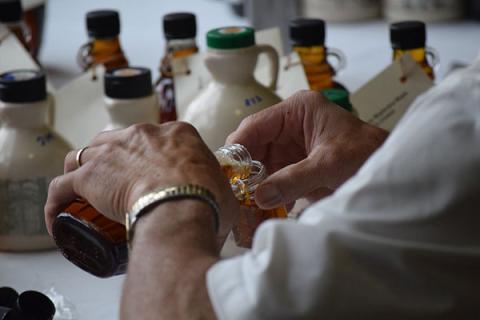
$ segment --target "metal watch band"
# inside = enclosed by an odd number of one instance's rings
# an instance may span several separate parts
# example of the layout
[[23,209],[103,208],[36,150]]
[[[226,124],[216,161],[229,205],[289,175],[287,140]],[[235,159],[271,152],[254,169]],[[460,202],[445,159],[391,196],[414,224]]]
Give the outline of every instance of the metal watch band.
[[215,199],[215,196],[207,189],[198,185],[189,184],[177,186],[157,189],[139,198],[132,207],[131,211],[126,214],[126,221],[127,241],[130,247],[133,239],[135,224],[142,216],[149,212],[149,208],[153,205],[157,205],[169,201],[181,199],[195,199],[203,201],[209,204],[213,211],[215,232],[218,232],[219,226],[219,221],[220,209],[218,204]]

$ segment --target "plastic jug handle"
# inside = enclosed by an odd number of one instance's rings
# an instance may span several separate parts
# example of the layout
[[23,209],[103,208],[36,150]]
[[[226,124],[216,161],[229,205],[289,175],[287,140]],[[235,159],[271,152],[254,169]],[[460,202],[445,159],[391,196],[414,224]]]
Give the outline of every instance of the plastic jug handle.
[[278,53],[272,46],[268,45],[257,45],[257,53],[258,55],[262,54],[262,53],[267,55],[267,56],[270,61],[270,83],[268,86],[269,90],[276,91],[278,79],[279,71],[279,57]]

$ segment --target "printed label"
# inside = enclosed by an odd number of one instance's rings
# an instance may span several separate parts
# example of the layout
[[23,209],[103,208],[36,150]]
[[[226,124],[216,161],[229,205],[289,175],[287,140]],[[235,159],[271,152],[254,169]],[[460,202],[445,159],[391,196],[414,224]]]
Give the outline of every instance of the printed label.
[[48,188],[51,178],[42,178],[19,180],[0,180],[0,235],[17,235],[28,236],[45,235],[47,232],[44,217],[44,206],[47,199]]
[[409,54],[406,54],[386,68],[351,96],[351,101],[361,120],[380,127],[386,130],[391,131],[402,117],[412,102],[420,95],[432,86],[432,82],[423,70],[413,59]]

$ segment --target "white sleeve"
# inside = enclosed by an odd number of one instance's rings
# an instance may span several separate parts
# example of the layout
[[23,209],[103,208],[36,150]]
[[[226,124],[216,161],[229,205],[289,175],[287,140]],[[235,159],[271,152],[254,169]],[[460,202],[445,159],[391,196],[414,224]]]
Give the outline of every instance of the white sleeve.
[[209,295],[219,319],[467,319],[480,319],[480,62],[468,69],[455,74],[416,101],[408,113],[384,144],[355,175],[330,197],[314,205],[306,211],[299,221],[268,221],[257,230],[252,250],[242,256],[222,261],[212,266],[207,275]]

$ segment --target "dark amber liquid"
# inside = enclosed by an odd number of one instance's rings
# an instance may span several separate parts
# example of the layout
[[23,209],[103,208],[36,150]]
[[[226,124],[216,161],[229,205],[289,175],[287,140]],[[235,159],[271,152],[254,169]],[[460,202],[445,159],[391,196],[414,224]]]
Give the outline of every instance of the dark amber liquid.
[[37,57],[41,44],[43,36],[43,31],[45,11],[45,5],[43,4],[26,11],[24,14],[24,19],[29,28],[31,33],[31,37],[29,45],[31,55],[35,58]]
[[101,214],[94,208],[90,204],[83,200],[76,200],[69,205],[63,212],[68,213],[78,218],[88,224],[92,229],[101,234],[104,238],[108,239],[111,243],[116,244],[121,244],[126,242],[126,231],[125,226],[107,218]]
[[86,65],[86,69],[93,65],[102,64],[108,70],[121,67],[128,67],[128,61],[125,56],[121,47],[120,42],[118,37],[108,39],[94,39],[90,45],[89,52],[87,58]]
[[405,50],[395,49],[393,53],[393,59],[394,61],[398,59],[403,55],[407,53],[409,53],[413,58],[422,68],[427,75],[434,81],[435,77],[433,69],[429,64],[426,57],[426,52],[425,48],[417,48],[419,49],[415,49]]
[[155,85],[155,90],[157,94],[160,111],[159,122],[163,123],[177,120],[175,93],[173,77],[174,77],[171,63],[171,59],[185,57],[197,53],[199,48],[195,47],[184,48],[179,50],[176,50],[172,53],[163,57],[161,62],[160,71],[161,74]]
[[299,56],[302,64],[311,90],[320,91],[323,89],[332,88],[338,88],[345,89],[342,85],[334,81],[335,71],[327,60],[327,51],[325,47],[320,45],[315,46],[294,46],[293,49]]

